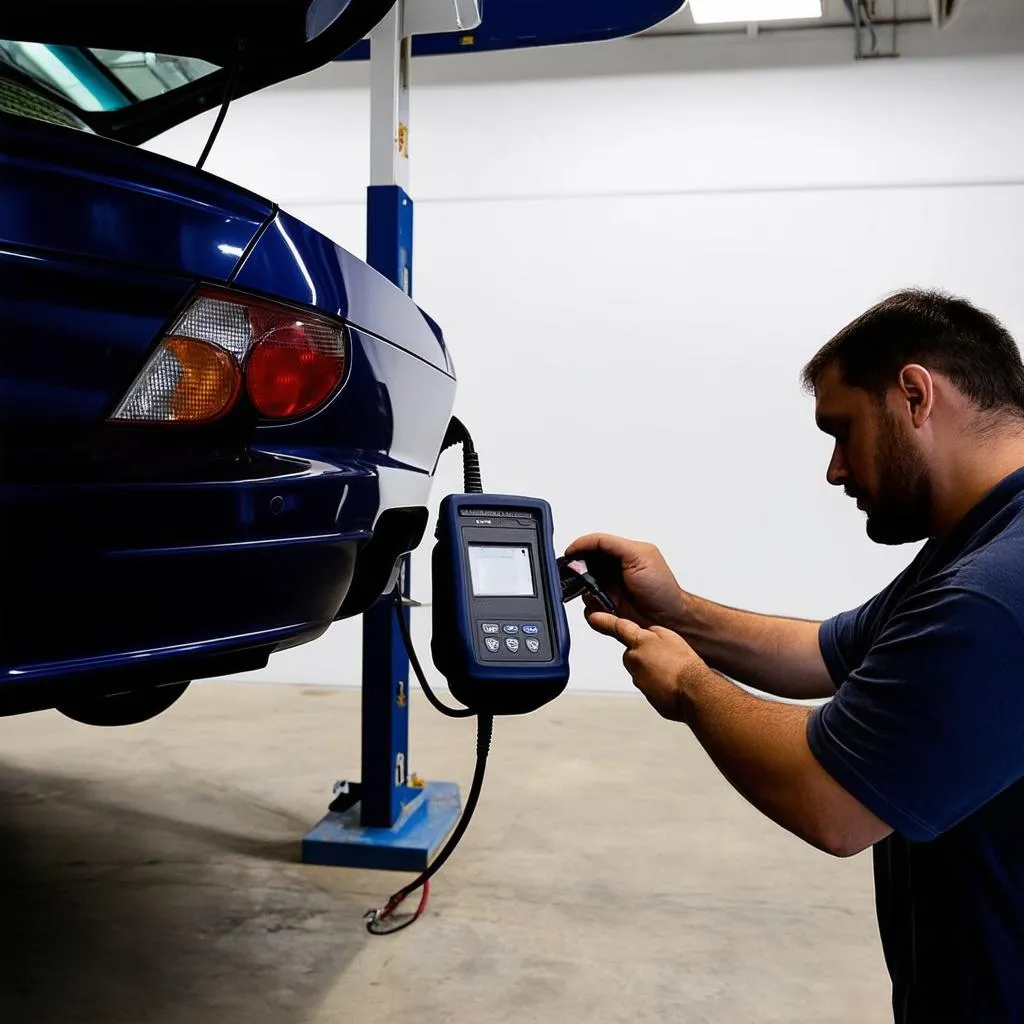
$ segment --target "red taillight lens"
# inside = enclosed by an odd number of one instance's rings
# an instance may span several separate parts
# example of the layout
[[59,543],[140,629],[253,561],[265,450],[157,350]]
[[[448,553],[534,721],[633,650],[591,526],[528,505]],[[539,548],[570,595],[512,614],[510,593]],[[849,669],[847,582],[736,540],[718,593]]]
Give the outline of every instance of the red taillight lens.
[[320,316],[224,290],[204,288],[177,320],[113,414],[113,420],[143,422],[207,423],[226,415],[236,404],[243,376],[252,403],[263,417],[278,419],[309,415],[325,402],[343,381],[347,364],[347,332],[343,326]]
[[345,367],[345,353],[343,339],[337,329],[323,324],[294,321],[271,329],[256,342],[249,355],[245,373],[247,388],[251,401],[261,415],[272,418],[289,418],[308,414],[328,398],[342,380]]

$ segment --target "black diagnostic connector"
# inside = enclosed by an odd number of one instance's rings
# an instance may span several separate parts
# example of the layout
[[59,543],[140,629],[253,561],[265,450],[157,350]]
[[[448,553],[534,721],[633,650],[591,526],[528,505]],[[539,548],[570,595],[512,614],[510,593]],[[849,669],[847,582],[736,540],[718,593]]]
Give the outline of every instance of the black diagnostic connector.
[[581,595],[588,594],[592,596],[611,614],[616,614],[616,609],[614,603],[607,593],[608,589],[620,587],[622,579],[620,563],[604,553],[597,551],[590,551],[572,557],[563,556],[557,560],[560,578],[563,603],[568,603]]

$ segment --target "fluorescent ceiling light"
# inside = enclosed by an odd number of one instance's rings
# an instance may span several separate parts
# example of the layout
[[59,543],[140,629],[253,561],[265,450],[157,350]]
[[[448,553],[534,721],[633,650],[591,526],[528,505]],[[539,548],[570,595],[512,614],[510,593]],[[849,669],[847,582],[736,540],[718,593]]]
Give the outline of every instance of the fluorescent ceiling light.
[[739,22],[743,23],[822,18],[822,0],[689,0],[689,9],[696,24]]

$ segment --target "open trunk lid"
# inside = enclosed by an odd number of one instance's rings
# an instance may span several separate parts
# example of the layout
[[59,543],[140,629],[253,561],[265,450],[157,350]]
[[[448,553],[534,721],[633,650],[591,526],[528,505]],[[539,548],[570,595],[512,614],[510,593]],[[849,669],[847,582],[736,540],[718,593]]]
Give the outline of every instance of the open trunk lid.
[[331,60],[367,34],[392,9],[393,0],[67,0],[13,0],[0,6],[0,77],[45,86],[57,100],[96,133],[132,144],[140,143],[222,102],[229,84],[233,99],[310,71]]

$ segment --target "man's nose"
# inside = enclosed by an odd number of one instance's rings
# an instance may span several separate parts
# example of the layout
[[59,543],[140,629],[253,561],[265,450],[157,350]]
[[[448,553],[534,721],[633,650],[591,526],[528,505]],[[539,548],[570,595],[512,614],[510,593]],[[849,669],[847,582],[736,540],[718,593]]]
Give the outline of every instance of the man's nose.
[[831,459],[827,469],[826,478],[829,484],[833,486],[840,486],[848,479],[849,474],[840,450],[837,444],[833,451]]

